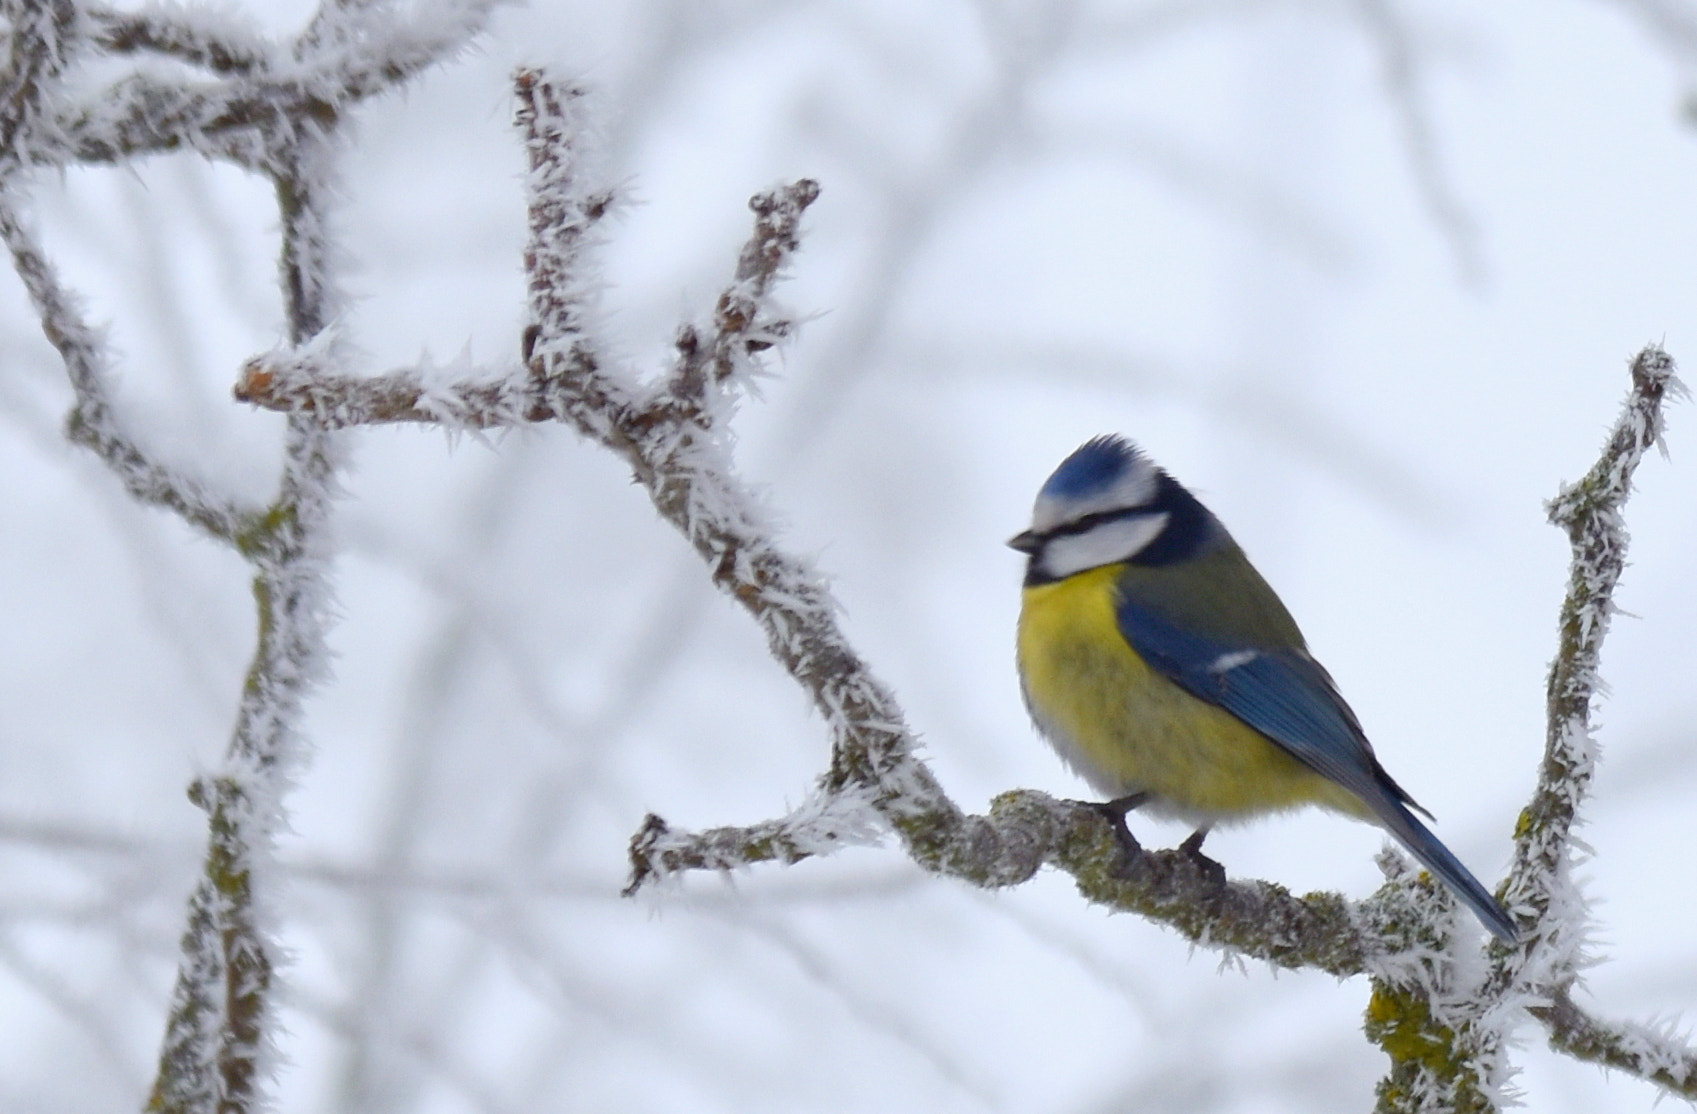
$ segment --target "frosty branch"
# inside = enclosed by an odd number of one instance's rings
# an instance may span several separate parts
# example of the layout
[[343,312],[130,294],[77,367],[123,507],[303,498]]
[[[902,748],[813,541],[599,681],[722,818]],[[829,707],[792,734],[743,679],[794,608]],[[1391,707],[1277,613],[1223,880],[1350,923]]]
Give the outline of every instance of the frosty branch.
[[1560,612],[1558,649],[1548,677],[1545,751],[1533,797],[1517,824],[1514,858],[1506,888],[1509,907],[1533,910],[1532,940],[1517,953],[1501,957],[1486,987],[1493,994],[1515,983],[1543,988],[1549,1001],[1528,1003],[1528,1010],[1546,1024],[1551,1044],[1571,1055],[1630,1073],[1686,1098],[1697,1098],[1697,1051],[1669,1029],[1596,1019],[1571,999],[1584,964],[1589,911],[1571,875],[1577,853],[1571,832],[1589,792],[1597,758],[1591,715],[1602,683],[1599,668],[1602,645],[1615,611],[1614,592],[1625,566],[1628,538],[1623,515],[1637,467],[1651,446],[1661,447],[1665,426],[1663,407],[1668,396],[1687,397],[1670,355],[1654,344],[1643,349],[1630,364],[1631,390],[1599,459],[1581,480],[1563,488],[1547,507],[1549,520],[1567,534],[1572,552],[1568,590]]
[[728,423],[736,390],[758,353],[791,332],[790,320],[769,301],[770,287],[794,250],[800,218],[818,190],[805,180],[753,198],[756,225],[707,329],[681,328],[671,371],[647,388],[608,372],[619,363],[597,347],[586,328],[593,296],[581,277],[591,232],[610,196],[578,180],[573,154],[577,92],[529,71],[518,76],[519,118],[531,156],[530,321],[519,367],[443,379],[435,370],[405,369],[363,379],[337,373],[308,348],[250,361],[235,391],[246,401],[336,426],[405,421],[480,428],[545,420],[563,420],[624,458],[663,516],[692,541],[715,583],[762,624],[774,656],[805,689],[831,731],[832,759],[812,798],[788,815],[750,826],[681,833],[651,814],[633,839],[630,892],[688,870],[727,870],[769,860],[790,863],[892,830],[922,866],[987,888],[1018,884],[1048,864],[1070,873],[1086,899],[1168,923],[1191,939],[1286,966],[1374,976],[1368,1031],[1393,1058],[1381,1091],[1382,1109],[1497,1108],[1506,1040],[1524,1016],[1539,1018],[1557,1046],[1688,1094],[1692,1052],[1668,1036],[1591,1018],[1570,997],[1580,959],[1574,934],[1584,912],[1569,880],[1570,826],[1589,780],[1588,710],[1595,691],[1595,662],[1625,547],[1618,516],[1643,450],[1660,436],[1662,397],[1678,387],[1667,355],[1648,348],[1633,362],[1633,388],[1623,417],[1592,474],[1552,504],[1552,516],[1574,538],[1575,569],[1552,683],[1548,751],[1536,798],[1518,830],[1509,907],[1537,915],[1520,947],[1493,946],[1482,979],[1454,961],[1454,915],[1445,893],[1388,856],[1386,888],[1357,906],[1331,894],[1299,898],[1265,881],[1226,881],[1185,851],[1128,851],[1090,807],[1023,790],[1003,794],[985,816],[968,815],[945,796],[924,762],[893,698],[846,641],[818,575],[776,545],[753,497],[733,474]]
[[625,458],[663,515],[692,541],[720,587],[750,610],[766,631],[775,656],[806,689],[832,731],[832,761],[815,798],[788,816],[750,827],[683,833],[650,816],[632,843],[632,892],[658,877],[694,869],[725,869],[759,861],[791,862],[865,837],[878,826],[893,829],[923,866],[989,886],[1012,885],[1049,863],[1070,871],[1091,898],[1166,920],[1191,936],[1281,963],[1352,973],[1370,968],[1388,899],[1366,906],[1367,934],[1337,898],[1297,898],[1264,883],[1220,883],[1196,862],[1176,853],[1141,854],[1125,863],[1094,812],[1025,791],[1003,796],[987,816],[968,816],[944,796],[916,750],[897,704],[841,635],[828,598],[813,571],[775,546],[754,501],[732,474],[728,451],[730,398],[753,356],[789,331],[788,318],[766,302],[771,283],[795,246],[796,224],[815,192],[803,181],[754,199],[757,224],[707,331],[686,325],[679,333],[674,367],[646,389],[607,372],[618,362],[598,350],[583,327],[589,304],[580,255],[609,195],[577,180],[577,92],[527,72],[518,78],[519,118],[531,156],[531,243],[527,249],[532,319],[524,337],[525,365],[500,372],[467,373],[450,382],[412,368],[363,379],[334,375],[307,353],[277,353],[251,362],[236,389],[239,398],[275,409],[310,412],[332,425],[419,420],[482,428],[522,421],[565,420]]
[[832,734],[831,762],[813,797],[787,817],[753,827],[687,835],[651,816],[632,845],[632,891],[664,874],[772,860],[793,861],[894,829],[915,859],[931,869],[992,887],[1022,882],[1047,862],[1071,871],[1091,897],[1176,923],[1189,933],[1291,965],[1316,965],[1342,973],[1361,969],[1368,948],[1341,899],[1296,897],[1264,883],[1219,883],[1194,858],[1175,852],[1144,853],[1128,866],[1102,818],[1084,806],[1028,792],[1008,793],[987,816],[968,816],[946,797],[925,763],[892,695],[854,651],[835,620],[835,606],[814,569],[778,547],[756,499],[735,475],[729,451],[734,400],[759,354],[793,331],[789,317],[770,300],[771,288],[796,246],[800,219],[818,192],[806,179],[753,198],[755,225],[706,328],[686,324],[676,334],[673,366],[651,386],[609,372],[620,362],[599,349],[585,325],[592,307],[582,256],[609,201],[607,190],[581,180],[578,157],[580,92],[527,70],[517,75],[518,119],[530,157],[530,321],[523,334],[523,363],[504,369],[463,369],[445,381],[441,369],[403,369],[365,378],[327,367],[315,344],[250,360],[234,390],[239,399],[279,411],[310,415],[327,427],[390,422],[429,422],[451,427],[485,428],[543,420],[565,421],[624,458],[662,516],[680,530],[706,562],[710,578],[760,622],[775,657],[805,689]]
[[[422,22],[422,32],[365,6],[326,2],[296,40],[277,44],[186,10],[122,14],[60,0],[44,4],[13,2],[0,9],[10,30],[8,66],[0,79],[0,236],[69,379],[74,401],[65,426],[70,439],[96,453],[137,501],[165,509],[240,552],[252,566],[258,638],[223,763],[191,786],[190,798],[208,814],[208,837],[201,875],[189,899],[178,969],[148,1110],[240,1114],[270,1105],[263,1087],[273,1070],[275,931],[271,924],[273,844],[284,817],[283,799],[303,759],[299,727],[306,692],[322,676],[329,583],[326,533],[339,457],[334,433],[310,413],[290,414],[277,496],[267,507],[244,506],[204,479],[158,461],[111,400],[112,364],[98,333],[84,319],[21,211],[29,168],[120,160],[185,147],[269,177],[281,215],[281,310],[290,343],[304,346],[341,310],[328,217],[338,117],[352,102],[391,87],[458,47],[476,30],[486,5],[461,5],[453,18]],[[140,68],[92,94],[69,81],[75,58],[105,54],[166,56],[208,71],[211,80],[169,79]]]

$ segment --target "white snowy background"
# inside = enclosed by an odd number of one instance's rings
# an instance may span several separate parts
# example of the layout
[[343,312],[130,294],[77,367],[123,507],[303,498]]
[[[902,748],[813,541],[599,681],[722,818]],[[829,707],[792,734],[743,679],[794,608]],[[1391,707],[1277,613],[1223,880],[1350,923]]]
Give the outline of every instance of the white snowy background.
[[[522,151],[509,123],[511,68],[543,63],[592,83],[610,175],[634,202],[608,227],[606,324],[641,366],[660,368],[679,320],[704,317],[748,229],[747,196],[798,175],[823,183],[783,300],[812,318],[739,420],[740,464],[837,587],[851,638],[903,699],[946,788],[968,809],[1013,786],[1084,794],[1027,725],[1011,663],[1020,559],[1004,548],[1052,465],[1091,434],[1123,431],[1210,502],[1286,599],[1400,782],[1439,816],[1438,832],[1489,883],[1500,876],[1542,744],[1543,686],[1567,554],[1541,503],[1588,466],[1626,388],[1625,360],[1648,340],[1697,368],[1697,133],[1685,108],[1697,73],[1697,10],[1675,2],[1273,2],[538,2],[500,10],[476,51],[360,111],[340,218],[359,302],[345,325],[376,371],[419,358],[511,359],[522,315]],[[827,760],[825,735],[744,614],[728,605],[612,457],[554,426],[477,442],[408,427],[360,433],[341,512],[336,676],[312,702],[313,760],[295,791],[280,916],[289,949],[279,1108],[291,1111],[1301,1111],[1366,1108],[1384,1060],[1360,1035],[1365,983],[1221,964],[1167,931],[1087,906],[1055,875],[993,896],[925,876],[889,847],[621,899],[627,839],[649,809],[690,828],[763,819],[798,801]],[[222,752],[253,641],[253,607],[242,562],[164,513],[135,507],[97,461],[59,436],[69,386],[9,269],[0,290],[0,1108],[22,1112],[136,1109],[149,1084],[205,824],[184,788]],[[159,452],[262,500],[274,481],[282,419],[229,401],[239,362],[279,341],[273,202],[259,182],[179,155],[41,180],[36,213],[52,253],[122,357],[121,397]],[[1692,793],[1697,789],[1697,421],[1670,411],[1670,460],[1648,459],[1628,515],[1635,543],[1610,644],[1587,888],[1600,904],[1589,1004],[1608,1017],[1690,1018],[1697,999]],[[1304,813],[1214,835],[1208,848],[1232,874],[1363,896],[1377,886],[1375,829]],[[1539,1111],[1643,1111],[1653,1090],[1553,1056],[1529,1026],[1519,1083]],[[234,7],[284,35],[305,19],[303,2]],[[1186,832],[1133,819],[1145,840],[1170,846]]]

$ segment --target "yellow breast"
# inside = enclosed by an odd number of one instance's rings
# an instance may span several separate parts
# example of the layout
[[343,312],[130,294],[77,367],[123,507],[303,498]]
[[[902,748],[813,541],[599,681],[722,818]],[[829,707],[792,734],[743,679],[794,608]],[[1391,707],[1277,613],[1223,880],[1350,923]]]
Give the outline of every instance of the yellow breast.
[[1319,775],[1230,713],[1190,695],[1145,664],[1120,634],[1114,612],[1117,566],[1104,566],[1059,581],[1025,588],[1018,632],[1018,664],[1027,704],[1038,726],[1063,758],[1098,790],[1116,798],[1134,792],[1150,792],[1156,805],[1200,823],[1317,803],[1358,817],[1366,810],[1355,796]]

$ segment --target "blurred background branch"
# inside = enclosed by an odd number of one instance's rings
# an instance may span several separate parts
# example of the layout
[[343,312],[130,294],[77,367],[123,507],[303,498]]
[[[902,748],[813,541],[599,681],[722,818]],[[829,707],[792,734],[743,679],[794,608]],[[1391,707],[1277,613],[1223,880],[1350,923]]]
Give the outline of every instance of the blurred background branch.
[[[209,816],[205,859],[189,901],[160,1056],[146,1108],[164,1114],[253,1111],[271,1105],[264,1087],[275,1074],[277,1031],[274,979],[279,962],[277,912],[284,903],[270,890],[276,837],[289,823],[284,799],[302,764],[304,698],[324,675],[330,598],[328,528],[340,456],[330,429],[308,417],[290,417],[275,496],[263,509],[244,508],[205,479],[167,464],[127,430],[121,408],[114,405],[110,359],[21,218],[27,168],[115,160],[184,147],[263,173],[272,181],[280,211],[281,309],[291,345],[306,345],[343,309],[329,217],[338,114],[346,105],[403,81],[475,33],[482,7],[469,4],[447,37],[420,37],[403,22],[327,2],[294,42],[265,48],[250,35],[227,41],[190,10],[141,18],[82,12],[68,1],[10,10],[12,60],[0,133],[7,154],[0,194],[0,229],[48,338],[62,358],[77,401],[66,424],[70,439],[99,455],[136,501],[165,508],[237,550],[252,565],[258,636],[223,763],[190,786],[190,798]],[[220,75],[212,84],[136,71],[80,99],[64,80],[69,60],[90,48],[174,56]]]

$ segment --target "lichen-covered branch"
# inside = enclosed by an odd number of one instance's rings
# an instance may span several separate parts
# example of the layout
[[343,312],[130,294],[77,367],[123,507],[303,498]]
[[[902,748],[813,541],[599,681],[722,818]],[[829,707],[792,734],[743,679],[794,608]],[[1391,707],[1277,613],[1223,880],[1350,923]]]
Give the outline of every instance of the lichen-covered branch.
[[1559,616],[1558,645],[1548,678],[1545,750],[1533,795],[1517,826],[1515,854],[1504,896],[1509,910],[1529,914],[1527,939],[1513,957],[1503,957],[1504,980],[1512,967],[1528,974],[1536,966],[1538,981],[1553,988],[1565,988],[1580,968],[1586,911],[1570,875],[1575,852],[1571,832],[1590,787],[1597,756],[1590,715],[1600,687],[1599,655],[1615,609],[1613,595],[1624,567],[1628,537],[1621,511],[1632,490],[1632,476],[1647,449],[1659,442],[1663,431],[1662,405],[1668,393],[1683,394],[1672,359],[1657,346],[1648,346],[1631,363],[1632,390],[1598,460],[1581,481],[1563,488],[1547,507],[1550,520],[1568,535],[1572,551],[1568,589]]
[[611,372],[619,364],[596,346],[582,255],[611,196],[583,175],[579,150],[581,90],[527,70],[516,76],[517,117],[530,157],[531,240],[526,249],[532,317],[523,337],[524,373],[470,373],[444,381],[434,368],[359,379],[335,374],[311,351],[271,353],[250,363],[235,390],[246,401],[335,423],[421,421],[484,426],[545,419],[563,420],[625,458],[663,519],[675,525],[701,554],[712,580],[763,625],[773,655],[803,687],[830,727],[833,756],[813,802],[787,817],[753,826],[687,834],[652,816],[632,843],[632,890],[682,871],[801,859],[893,829],[916,861],[933,870],[989,887],[1017,884],[1045,864],[1068,870],[1091,899],[1161,919],[1191,936],[1283,964],[1316,966],[1341,974],[1364,971],[1375,937],[1338,897],[1298,898],[1265,883],[1225,883],[1191,855],[1126,853],[1096,811],[1036,794],[1010,794],[987,816],[968,816],[945,795],[924,762],[893,696],[855,652],[838,625],[835,604],[813,568],[779,548],[756,498],[737,478],[730,454],[729,400],[763,351],[794,330],[789,316],[771,300],[773,286],[797,246],[801,217],[818,196],[818,185],[804,179],[753,198],[755,223],[706,330],[689,324],[679,331],[672,371],[646,390]]
[[[1081,893],[1091,901],[1169,924],[1194,939],[1288,968],[1316,968],[1344,978],[1367,970],[1369,937],[1346,901],[1334,894],[1293,895],[1278,885],[1257,881],[1227,881],[1209,861],[1182,850],[1152,851],[1126,846],[1095,807],[1022,789],[998,796],[987,816],[957,814],[952,822],[940,824],[914,858],[930,870],[988,889],[1023,884],[1045,865],[1072,874]],[[726,871],[769,861],[790,863],[868,841],[875,833],[856,804],[844,809],[841,794],[816,801],[777,821],[696,832],[677,832],[651,814],[631,842],[632,875],[627,895],[654,881],[692,870]]]
[[1633,1075],[1689,1101],[1697,1099],[1697,1051],[1672,1023],[1657,1026],[1601,1021],[1576,1005],[1567,991],[1556,993],[1548,1004],[1530,1006],[1528,1010],[1546,1026],[1549,1045],[1578,1059]]
[[1664,398],[1683,393],[1670,357],[1654,345],[1634,357],[1627,402],[1597,462],[1579,483],[1564,488],[1548,507],[1551,521],[1567,532],[1572,548],[1569,588],[1561,610],[1558,647],[1548,683],[1546,748],[1534,794],[1516,828],[1514,861],[1503,891],[1505,906],[1521,922],[1522,939],[1516,946],[1490,945],[1490,964],[1474,989],[1449,986],[1450,970],[1423,964],[1416,971],[1375,979],[1367,1032],[1392,1058],[1392,1068],[1380,1085],[1379,1111],[1494,1110],[1502,1104],[1501,1085],[1508,1073],[1503,1054],[1515,1024],[1526,1014],[1546,1024],[1557,1047],[1685,1093],[1671,1082],[1695,1054],[1674,1036],[1636,1028],[1611,1028],[1592,1021],[1574,1007],[1570,995],[1582,968],[1589,912],[1570,875],[1577,851],[1571,834],[1590,786],[1596,757],[1590,715],[1599,688],[1598,657],[1614,610],[1613,595],[1625,563],[1627,538],[1622,515],[1634,471],[1647,449],[1662,438]]
[[1555,903],[1569,899],[1566,867],[1571,855],[1571,831],[1593,775],[1597,752],[1591,733],[1591,712],[1600,686],[1599,655],[1615,610],[1613,596],[1625,564],[1628,536],[1621,513],[1632,489],[1632,477],[1646,450],[1660,442],[1664,428],[1662,406],[1667,393],[1684,394],[1671,358],[1657,346],[1648,346],[1630,363],[1632,389],[1599,459],[1582,480],[1565,488],[1547,505],[1549,520],[1567,534],[1572,550],[1568,590],[1560,612],[1558,647],[1548,678],[1546,747],[1534,795],[1521,822],[1508,898],[1543,916]]
[[1400,937],[1386,955],[1375,957],[1363,1027],[1366,1035],[1391,1061],[1375,1089],[1377,1114],[1419,1114],[1437,1111],[1490,1112],[1505,1105],[1503,1091],[1509,1072],[1502,1053],[1506,1038],[1523,1020],[1518,1010],[1481,991],[1477,963],[1456,956],[1454,923],[1435,922],[1428,912],[1435,905],[1455,906],[1442,886],[1426,874],[1413,879],[1413,869],[1387,848],[1380,861],[1393,876],[1408,877],[1414,884],[1382,890],[1388,922],[1398,928]]
[[[1590,789],[1597,757],[1591,715],[1602,685],[1599,669],[1601,649],[1615,610],[1614,593],[1625,566],[1628,538],[1623,515],[1635,471],[1648,449],[1661,444],[1666,398],[1687,395],[1670,355],[1652,344],[1640,351],[1630,363],[1631,390],[1598,460],[1579,482],[1564,487],[1547,507],[1550,520],[1568,535],[1572,553],[1567,593],[1560,612],[1557,650],[1548,678],[1545,751],[1532,798],[1517,824],[1514,858],[1504,892],[1506,906],[1527,924],[1520,947],[1495,951],[1486,991],[1501,996],[1518,986],[1537,996],[1527,1002],[1528,1010],[1551,1027],[1551,1040],[1586,1058],[1608,1057],[1609,1066],[1663,1082],[1671,1064],[1690,1063],[1694,1053],[1671,1035],[1652,1041],[1648,1030],[1632,1029],[1633,1039],[1610,1042],[1593,1038],[1616,1030],[1594,1023],[1578,1024],[1584,1017],[1571,1003],[1571,993],[1585,964],[1589,909],[1571,874],[1578,855],[1572,833]],[[1638,1057],[1619,1055],[1630,1048]]]

